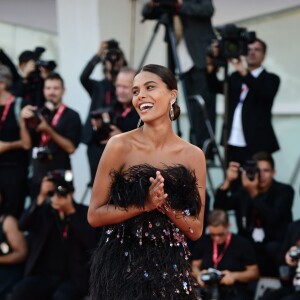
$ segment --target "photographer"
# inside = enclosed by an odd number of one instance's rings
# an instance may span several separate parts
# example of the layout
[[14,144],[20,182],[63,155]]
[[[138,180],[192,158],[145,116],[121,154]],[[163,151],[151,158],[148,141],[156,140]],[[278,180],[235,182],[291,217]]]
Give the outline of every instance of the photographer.
[[61,101],[64,93],[64,82],[60,75],[56,73],[52,73],[45,79],[44,88],[44,94],[46,101],[45,103],[49,108],[51,103],[54,105],[53,110],[44,107],[39,110],[36,106],[28,105],[23,108],[21,112],[21,136],[24,143],[30,147],[33,147],[32,152],[32,165],[31,194],[34,200],[39,191],[42,178],[46,175],[48,171],[56,169],[71,169],[70,155],[75,151],[79,143],[81,128],[81,123],[79,114],[67,106]]
[[[213,210],[208,216],[208,235],[203,236],[199,241],[193,252],[192,259],[192,263],[193,275],[202,289],[204,300],[212,299],[211,294],[218,295],[218,299],[227,300],[240,300],[253,299],[250,292],[247,288],[247,284],[258,279],[259,273],[254,250],[251,244],[247,239],[231,233],[227,213],[221,210]],[[220,271],[217,277],[218,272],[211,272],[210,267]]]
[[45,177],[42,182],[40,192],[35,201],[24,213],[19,222],[19,226],[21,230],[26,230],[32,235],[31,246],[25,268],[25,277],[13,289],[9,299],[12,300],[51,300],[80,300],[88,294],[89,265],[88,263],[91,250],[96,246],[97,238],[99,233],[91,228],[87,222],[87,207],[76,203],[73,198],[73,192],[72,173],[68,170],[54,170]]
[[135,73],[135,70],[125,67],[120,69],[116,79],[115,86],[116,101],[110,108],[100,108],[90,112],[92,128],[93,128],[92,138],[90,146],[93,150],[93,155],[89,155],[89,161],[92,181],[93,183],[99,161],[108,139],[117,134],[135,129],[137,125],[139,118],[138,114],[132,104],[132,84]]
[[[153,0],[147,3],[143,9],[143,14],[146,19],[158,19],[163,15],[171,16],[171,25],[174,31],[176,42],[176,49],[182,73],[182,78],[185,84],[187,96],[201,95],[205,102],[209,119],[213,128],[215,128],[215,95],[209,91],[205,72],[206,64],[206,51],[211,41],[215,36],[212,25],[211,19],[214,13],[214,8],[212,0],[171,0],[167,1]],[[208,131],[204,122],[201,109],[194,99],[188,99],[191,107],[191,117],[197,146],[202,147],[206,139],[209,139]],[[174,71],[176,67],[170,46],[170,40],[168,50],[169,66]],[[210,153],[208,158],[212,158],[212,153]]]
[[[273,103],[279,87],[280,80],[277,75],[267,72],[262,65],[266,55],[267,47],[266,43],[261,40],[256,38],[254,42],[248,44],[248,49],[245,63],[244,56],[239,56],[231,55],[231,58],[224,57],[225,62],[228,61],[237,70],[228,77],[228,109],[226,118],[228,124],[224,128],[226,140],[224,140],[224,131],[222,141],[227,154],[227,162],[232,161],[243,163],[255,153],[261,151],[266,151],[270,153],[277,151],[279,147],[271,122],[271,111]],[[224,82],[217,79],[216,73],[217,69],[215,61],[220,54],[220,50],[213,44],[213,51],[216,59],[208,58],[207,63],[208,81],[210,89],[217,93],[224,93]],[[227,35],[236,34],[234,27],[230,27],[225,31]],[[231,45],[231,40],[227,43]]]
[[[279,259],[281,266],[281,270],[284,270],[284,274],[281,274],[281,279],[282,287],[274,291],[266,292],[262,298],[262,300],[296,300],[300,299],[300,280],[299,282],[300,274],[300,220],[296,220],[290,224],[286,233],[285,238],[280,251]],[[298,280],[299,281],[295,280],[297,275]]]
[[[97,52],[87,64],[80,75],[80,82],[88,93],[91,99],[91,102],[87,119],[83,127],[82,138],[82,142],[87,145],[87,154],[90,166],[90,169],[94,168],[93,163],[95,160],[99,159],[99,150],[97,146],[95,146],[92,140],[93,132],[91,121],[90,112],[100,108],[104,108],[111,107],[115,101],[115,82],[117,74],[122,67],[127,65],[123,52],[115,40],[110,40],[106,41],[102,41]],[[104,79],[100,80],[101,81],[91,79],[91,75],[94,69],[99,63],[103,64]],[[91,171],[91,184],[93,181],[93,171]]]
[[46,50],[42,47],[36,47],[34,51],[28,50],[23,51],[19,56],[19,68],[21,72],[21,76],[19,78],[15,83],[13,87],[12,93],[17,96],[22,97],[29,104],[41,107],[44,103],[43,87],[45,78],[55,69],[56,65],[55,61],[45,61],[40,59],[41,55]]
[[[278,276],[278,267],[276,263],[276,256],[280,246],[283,241],[288,226],[292,219],[292,208],[294,193],[293,188],[289,185],[274,180],[275,172],[274,160],[268,152],[259,152],[253,156],[253,160],[256,161],[256,165],[249,169],[245,166],[237,162],[229,162],[229,166],[226,173],[226,177],[223,184],[216,190],[214,208],[229,210],[234,210],[239,234],[253,241],[258,257],[261,274],[264,276]],[[237,189],[233,189],[234,183],[240,179],[242,184]]]

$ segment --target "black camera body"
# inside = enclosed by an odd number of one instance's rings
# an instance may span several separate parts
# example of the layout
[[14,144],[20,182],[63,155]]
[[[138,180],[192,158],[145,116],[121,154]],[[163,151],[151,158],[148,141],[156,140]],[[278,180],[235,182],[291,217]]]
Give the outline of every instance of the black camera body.
[[73,179],[73,175],[71,170],[57,169],[58,170],[53,170],[47,173],[48,180],[53,182],[55,185],[55,189],[54,193],[56,193],[63,197],[67,196],[70,193],[74,192]]
[[207,273],[205,273],[201,275],[201,279],[205,284],[210,285],[214,284],[218,284],[224,276],[220,271],[212,268],[209,268]]
[[240,58],[238,57],[242,56],[246,56],[248,52],[248,45],[252,43],[256,40],[256,33],[253,31],[247,31],[247,28],[238,27],[234,24],[227,24],[227,25],[215,27],[218,37],[218,39],[213,41],[218,43],[219,53],[218,57],[214,57],[210,46],[207,52],[207,55],[215,59],[218,59],[224,61],[228,59]]
[[148,20],[146,19],[152,20],[159,19],[163,15],[174,15],[174,11],[176,7],[177,3],[177,0],[154,0],[152,1],[153,5],[151,8],[147,2],[145,5],[142,11],[142,13],[144,20]]
[[252,181],[254,180],[256,174],[259,173],[259,168],[258,170],[257,162],[254,160],[247,160],[240,169],[240,172],[245,171],[248,178]]
[[53,160],[54,156],[54,154],[52,150],[46,147],[40,147],[37,152],[36,155],[37,159],[42,162],[48,162]]
[[221,279],[225,276],[218,270],[213,268],[209,268],[207,273],[202,274],[201,276],[201,280],[205,283],[207,287],[202,291],[206,294],[205,299],[213,300],[217,300],[221,299],[220,295],[219,287]]
[[50,71],[53,71],[56,67],[57,65],[55,61],[53,60],[49,60],[49,61],[38,59],[36,62],[36,66],[38,67],[42,67]]
[[295,261],[300,259],[300,247],[297,247],[296,249],[289,251],[289,255],[291,258],[291,259]]
[[110,40],[108,40],[107,43],[108,45],[107,50],[103,58],[103,61],[110,61],[113,65],[123,57],[123,54],[119,47],[119,43],[116,40],[112,39]]
[[55,104],[53,100],[47,100],[42,107],[35,111],[33,117],[27,119],[27,126],[32,129],[34,129],[39,125],[40,121],[40,120],[39,116],[43,116],[46,119],[48,119],[51,114],[54,110],[55,108]]
[[106,108],[99,108],[90,112],[90,117],[96,119],[100,119],[102,120],[102,124],[100,128],[98,129],[93,131],[93,136],[96,143],[103,140],[107,140],[109,138],[109,134],[111,131],[110,125],[112,124],[113,110],[110,106]]

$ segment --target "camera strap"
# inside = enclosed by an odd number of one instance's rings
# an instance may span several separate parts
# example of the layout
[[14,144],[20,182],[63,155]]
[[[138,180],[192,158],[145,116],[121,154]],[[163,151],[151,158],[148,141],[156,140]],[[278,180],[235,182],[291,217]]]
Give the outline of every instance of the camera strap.
[[12,96],[10,96],[8,101],[5,106],[0,120],[0,130],[1,130],[4,123],[6,119],[10,108],[14,100],[14,97]]
[[[62,115],[66,108],[66,106],[65,104],[61,104],[59,108],[53,118],[51,122],[51,126],[54,128],[55,128],[59,121]],[[41,136],[40,144],[43,146],[47,146],[50,139],[50,136],[47,134],[46,133],[42,133]]]
[[214,268],[217,269],[218,265],[224,256],[225,253],[230,243],[232,236],[232,234],[230,233],[228,233],[224,247],[223,251],[218,256],[218,246],[217,242],[213,241],[213,255],[212,257]]

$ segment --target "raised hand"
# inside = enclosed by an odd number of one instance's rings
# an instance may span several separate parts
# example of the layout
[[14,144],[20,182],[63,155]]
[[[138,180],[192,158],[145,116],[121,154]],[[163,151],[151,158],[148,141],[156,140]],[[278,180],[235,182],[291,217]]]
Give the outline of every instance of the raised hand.
[[148,193],[148,197],[146,202],[145,209],[147,211],[152,211],[152,210],[161,208],[163,204],[165,204],[166,200],[168,196],[169,195],[164,192],[164,179],[160,172],[161,171],[156,171],[156,176],[155,178],[151,177],[150,178],[151,185],[150,185]]

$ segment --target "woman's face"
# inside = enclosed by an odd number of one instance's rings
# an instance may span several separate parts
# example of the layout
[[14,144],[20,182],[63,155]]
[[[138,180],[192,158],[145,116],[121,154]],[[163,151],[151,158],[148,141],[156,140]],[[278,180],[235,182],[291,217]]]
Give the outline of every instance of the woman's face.
[[170,103],[174,103],[176,99],[177,95],[177,90],[169,90],[167,86],[158,75],[150,72],[143,71],[135,76],[133,83],[133,99],[132,101],[133,105],[144,122],[151,121],[161,117],[169,117]]

